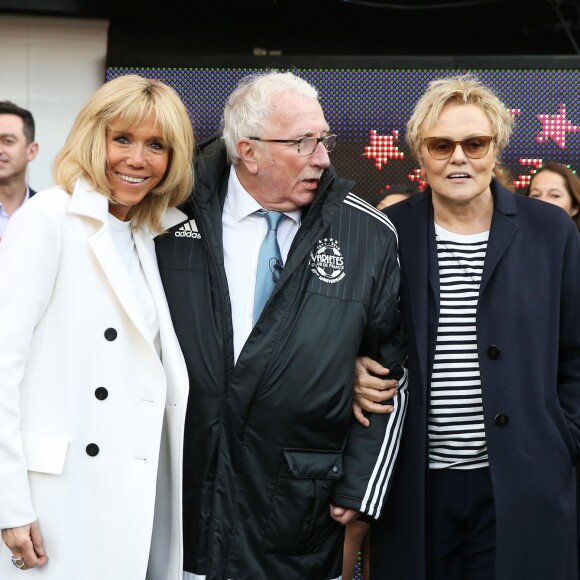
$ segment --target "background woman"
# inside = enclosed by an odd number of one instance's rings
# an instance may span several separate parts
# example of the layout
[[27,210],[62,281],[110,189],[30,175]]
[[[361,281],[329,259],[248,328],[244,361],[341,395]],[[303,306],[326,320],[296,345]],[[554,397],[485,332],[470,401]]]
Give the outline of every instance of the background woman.
[[49,580],[113,580],[176,579],[181,577],[181,455],[188,380],[184,362],[172,326],[156,264],[153,235],[162,231],[161,219],[165,210],[184,201],[191,191],[193,138],[190,120],[177,94],[163,83],[126,75],[103,85],[80,111],[53,169],[57,186],[39,193],[12,218],[0,247],[0,518],[4,546],[0,553],[0,577],[5,580],[22,577],[20,570],[34,569],[28,575]]
[[533,176],[526,191],[526,195],[562,207],[575,222],[580,230],[580,179],[569,167],[553,161],[546,161]]
[[[570,219],[560,210],[508,192],[493,177],[494,167],[510,136],[512,118],[494,93],[471,75],[434,80],[418,102],[408,124],[407,139],[427,176],[428,190],[385,210],[399,233],[401,272],[401,303],[408,333],[409,405],[395,476],[383,518],[371,530],[372,573],[390,580],[503,580],[569,580],[577,576],[575,491],[575,467],[580,451],[580,312],[577,295],[580,284],[580,234]],[[368,382],[358,376],[357,394],[368,394]],[[360,398],[362,409],[375,408]]]

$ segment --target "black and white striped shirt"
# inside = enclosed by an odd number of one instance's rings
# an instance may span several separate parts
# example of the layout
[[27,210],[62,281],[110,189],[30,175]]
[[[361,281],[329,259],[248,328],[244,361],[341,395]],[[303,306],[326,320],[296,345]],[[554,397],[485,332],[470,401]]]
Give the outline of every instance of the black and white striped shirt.
[[476,320],[477,306],[489,232],[467,235],[457,234],[447,231],[435,224],[440,280],[440,312],[431,384],[429,422],[429,467],[433,469],[447,468],[460,469],[473,469],[488,466],[487,448],[484,428],[481,384],[477,348]]

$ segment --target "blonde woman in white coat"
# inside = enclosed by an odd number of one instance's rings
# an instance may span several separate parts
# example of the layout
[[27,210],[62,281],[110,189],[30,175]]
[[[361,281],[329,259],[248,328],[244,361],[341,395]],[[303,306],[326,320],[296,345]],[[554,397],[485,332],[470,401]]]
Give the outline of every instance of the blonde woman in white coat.
[[181,460],[188,382],[184,361],[172,326],[157,267],[152,236],[161,232],[163,211],[184,201],[191,191],[193,138],[190,120],[177,94],[162,82],[126,75],[103,85],[82,109],[55,163],[54,176],[58,186],[37,194],[11,221],[0,245],[0,526],[3,543],[0,547],[0,579],[7,580],[22,578],[52,580],[173,580],[181,577]]

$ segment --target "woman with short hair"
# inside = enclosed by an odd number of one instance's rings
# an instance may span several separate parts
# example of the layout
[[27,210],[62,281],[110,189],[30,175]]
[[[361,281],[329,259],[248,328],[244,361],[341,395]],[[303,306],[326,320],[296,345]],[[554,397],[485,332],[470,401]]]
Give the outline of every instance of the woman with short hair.
[[[398,230],[401,268],[401,305],[408,335],[409,405],[392,488],[382,518],[371,530],[371,560],[373,574],[393,580],[570,580],[577,577],[575,487],[575,468],[580,452],[580,304],[577,297],[580,286],[580,236],[574,223],[559,209],[506,191],[493,176],[494,168],[509,139],[512,117],[492,90],[470,74],[434,80],[418,102],[408,124],[407,138],[425,173],[429,185],[427,190],[384,210]],[[370,400],[377,378],[359,375],[356,391],[360,405],[366,410],[381,411]],[[381,370],[364,360],[376,373]]]

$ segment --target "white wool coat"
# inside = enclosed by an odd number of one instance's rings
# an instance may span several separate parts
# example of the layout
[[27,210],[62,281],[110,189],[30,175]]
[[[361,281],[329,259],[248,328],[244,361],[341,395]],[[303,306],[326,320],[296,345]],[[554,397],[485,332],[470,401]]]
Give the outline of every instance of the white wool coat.
[[72,196],[57,187],[38,193],[14,215],[0,244],[0,529],[21,526],[38,520],[49,561],[44,567],[24,572],[11,565],[11,552],[0,544],[0,579],[5,580],[39,579],[46,580],[177,580],[182,574],[181,494],[183,431],[188,389],[187,373],[159,276],[152,236],[143,229],[134,233],[135,245],[158,312],[162,359],[157,354],[131,282],[109,230],[107,198],[80,179]]

